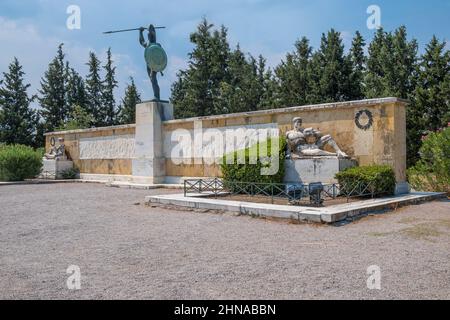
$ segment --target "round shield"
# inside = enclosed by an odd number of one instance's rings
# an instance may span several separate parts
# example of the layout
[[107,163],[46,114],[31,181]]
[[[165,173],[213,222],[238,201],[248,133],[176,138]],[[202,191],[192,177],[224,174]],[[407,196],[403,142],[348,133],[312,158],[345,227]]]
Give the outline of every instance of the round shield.
[[148,66],[152,71],[157,72],[162,72],[167,66],[167,57],[166,53],[162,47],[158,44],[153,44],[149,45],[145,50],[145,59]]

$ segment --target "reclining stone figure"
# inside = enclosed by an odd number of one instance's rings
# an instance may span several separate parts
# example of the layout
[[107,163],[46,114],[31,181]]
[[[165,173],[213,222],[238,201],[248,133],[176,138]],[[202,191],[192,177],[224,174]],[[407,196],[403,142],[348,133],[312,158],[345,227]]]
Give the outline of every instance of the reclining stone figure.
[[55,142],[51,143],[51,148],[49,152],[44,154],[44,159],[49,160],[67,160],[66,154],[65,151],[64,139],[62,138],[58,138],[59,145],[60,146],[56,147]]
[[[287,143],[287,158],[297,158],[315,156],[336,156],[340,158],[349,158],[349,156],[340,149],[334,140],[330,135],[324,135],[318,130],[311,128],[302,128],[302,119],[298,117],[293,119],[294,129],[286,133]],[[336,153],[334,153],[323,150],[325,145],[329,145],[334,149]]]

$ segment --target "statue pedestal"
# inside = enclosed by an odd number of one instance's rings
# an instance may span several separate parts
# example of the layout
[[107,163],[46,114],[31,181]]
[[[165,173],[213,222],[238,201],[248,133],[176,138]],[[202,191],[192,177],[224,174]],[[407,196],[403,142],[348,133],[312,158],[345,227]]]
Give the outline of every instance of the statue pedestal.
[[64,160],[50,160],[44,159],[43,162],[43,166],[40,177],[46,179],[53,179],[57,180],[63,178],[61,174],[66,170],[74,168],[73,167],[73,163],[72,161]]
[[285,170],[284,183],[310,183],[314,182],[331,183],[336,183],[335,174],[347,168],[352,167],[357,165],[355,160],[347,159],[340,159],[335,156],[316,156],[312,157],[309,157],[285,160]]
[[165,159],[163,151],[163,121],[169,120],[173,119],[173,106],[169,103],[157,101],[142,102],[136,106],[135,158],[132,161],[132,168],[133,182],[138,183],[151,184],[164,183],[165,174]]

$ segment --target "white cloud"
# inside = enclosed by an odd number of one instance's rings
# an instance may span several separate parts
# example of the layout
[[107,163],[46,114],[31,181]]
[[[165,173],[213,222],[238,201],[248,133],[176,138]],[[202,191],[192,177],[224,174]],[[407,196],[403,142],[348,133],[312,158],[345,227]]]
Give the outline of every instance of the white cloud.
[[[86,64],[90,50],[96,52],[104,65],[107,48],[104,48],[98,51],[91,47],[82,45],[69,41],[65,41],[56,37],[47,36],[43,36],[33,24],[19,20],[11,20],[0,16],[0,43],[2,43],[2,49],[0,52],[0,71],[8,71],[8,66],[15,56],[18,58],[26,75],[26,82],[32,84],[28,94],[36,94],[40,86],[40,81],[48,67],[48,65],[55,55],[59,44],[64,42],[64,51],[71,66],[84,76],[88,72]],[[138,76],[137,67],[130,56],[126,54],[118,53],[113,53],[113,59],[117,69],[117,79],[119,82],[119,87],[116,91],[116,100],[119,102],[124,90],[130,76]]]

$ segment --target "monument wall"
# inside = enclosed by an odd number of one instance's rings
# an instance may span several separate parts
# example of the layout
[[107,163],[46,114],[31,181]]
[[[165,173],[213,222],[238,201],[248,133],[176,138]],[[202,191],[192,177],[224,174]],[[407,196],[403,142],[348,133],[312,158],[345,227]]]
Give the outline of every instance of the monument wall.
[[[159,140],[148,143],[148,148],[160,147],[158,159],[165,179],[158,179],[158,182],[179,182],[185,177],[209,177],[220,176],[220,169],[218,165],[196,157],[196,148],[194,144],[190,161],[175,159],[172,148],[184,142],[174,139],[174,133],[182,130],[190,135],[194,141],[194,127],[200,125],[205,132],[209,129],[217,129],[216,132],[224,132],[230,129],[254,129],[271,131],[278,128],[278,134],[283,136],[288,130],[292,129],[292,118],[297,117],[303,118],[303,128],[312,127],[318,129],[324,134],[330,134],[343,151],[358,161],[359,165],[388,164],[394,168],[398,182],[406,182],[406,101],[395,98],[384,98],[338,103],[332,103],[257,111],[253,112],[173,120],[162,118],[154,125],[159,112],[152,113],[152,117],[145,125],[145,130],[139,130],[139,142],[135,141],[136,125],[121,126],[51,133],[45,135],[48,149],[50,137],[65,137],[68,154],[83,175],[111,175],[112,180],[129,176],[131,181],[133,174],[133,159],[136,164],[136,148],[141,154],[146,137],[145,132],[149,131],[148,140]],[[151,103],[145,103],[137,107],[142,108],[153,108]],[[142,121],[137,120],[139,129]],[[147,164],[152,166],[152,160]],[[243,147],[238,144],[236,148]]]
[[79,169],[81,174],[106,175],[132,175],[132,159],[134,156],[134,146],[135,124],[130,125],[67,131],[46,134],[46,150],[50,149],[50,141],[51,137],[63,137],[65,140],[66,152],[69,158],[73,161],[75,166]]

